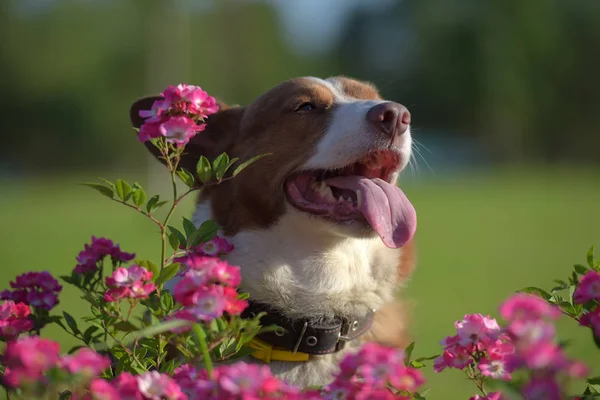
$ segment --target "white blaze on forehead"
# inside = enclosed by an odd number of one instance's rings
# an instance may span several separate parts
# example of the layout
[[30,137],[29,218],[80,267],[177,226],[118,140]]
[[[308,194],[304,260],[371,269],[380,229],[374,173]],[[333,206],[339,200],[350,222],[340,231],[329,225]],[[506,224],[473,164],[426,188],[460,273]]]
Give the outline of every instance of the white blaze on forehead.
[[[313,156],[302,166],[307,169],[326,169],[343,166],[377,147],[377,141],[381,139],[378,134],[366,119],[367,112],[376,105],[387,102],[383,100],[362,100],[354,98],[345,93],[343,86],[340,81],[335,78],[323,79],[310,77],[309,78],[330,89],[334,96],[335,110],[326,133],[319,142]],[[400,151],[410,153],[411,139],[409,130],[403,134],[404,143]]]

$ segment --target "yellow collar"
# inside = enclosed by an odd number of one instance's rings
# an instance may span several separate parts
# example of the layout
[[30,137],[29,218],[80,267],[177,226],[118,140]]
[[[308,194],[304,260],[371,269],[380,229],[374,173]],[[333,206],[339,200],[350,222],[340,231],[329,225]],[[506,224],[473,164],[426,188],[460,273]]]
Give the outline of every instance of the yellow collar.
[[272,345],[256,337],[255,337],[249,342],[248,346],[257,351],[251,353],[252,356],[268,364],[272,361],[302,362],[307,361],[311,358],[311,354],[300,352],[295,352],[275,347]]

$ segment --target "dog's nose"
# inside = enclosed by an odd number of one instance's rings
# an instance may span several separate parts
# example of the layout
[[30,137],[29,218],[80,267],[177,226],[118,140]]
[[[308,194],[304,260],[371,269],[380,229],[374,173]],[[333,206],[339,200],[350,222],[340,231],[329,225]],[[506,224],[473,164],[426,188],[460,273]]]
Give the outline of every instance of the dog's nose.
[[403,134],[408,128],[411,121],[411,117],[410,113],[406,107],[398,103],[392,102],[386,102],[373,106],[367,113],[366,118],[384,133],[392,137]]

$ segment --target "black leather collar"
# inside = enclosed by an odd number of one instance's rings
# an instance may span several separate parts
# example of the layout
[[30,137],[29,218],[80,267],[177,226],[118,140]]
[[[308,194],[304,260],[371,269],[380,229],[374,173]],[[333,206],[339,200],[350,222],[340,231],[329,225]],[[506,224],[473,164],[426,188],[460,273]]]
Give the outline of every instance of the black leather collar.
[[336,317],[330,324],[315,324],[306,319],[300,319],[292,320],[272,308],[268,305],[250,301],[249,305],[242,314],[242,318],[251,318],[262,312],[268,313],[259,319],[262,326],[278,325],[281,329],[256,336],[271,345],[295,352],[300,352],[315,355],[331,354],[342,350],[347,342],[357,338],[362,335],[371,327],[375,313],[374,309],[365,316],[356,320]]

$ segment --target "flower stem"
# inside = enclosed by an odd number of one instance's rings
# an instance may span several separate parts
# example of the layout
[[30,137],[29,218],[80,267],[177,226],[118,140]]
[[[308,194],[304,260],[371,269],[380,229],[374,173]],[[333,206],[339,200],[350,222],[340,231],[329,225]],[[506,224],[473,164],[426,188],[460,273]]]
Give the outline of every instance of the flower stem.
[[203,356],[203,359],[208,375],[212,378],[213,367],[208,348],[206,341],[206,334],[199,324],[193,325],[193,330],[198,340],[198,343]]

